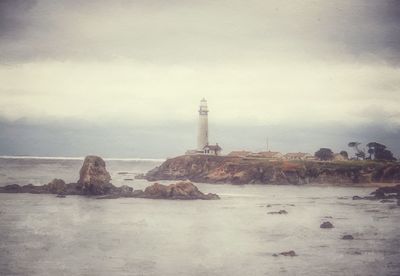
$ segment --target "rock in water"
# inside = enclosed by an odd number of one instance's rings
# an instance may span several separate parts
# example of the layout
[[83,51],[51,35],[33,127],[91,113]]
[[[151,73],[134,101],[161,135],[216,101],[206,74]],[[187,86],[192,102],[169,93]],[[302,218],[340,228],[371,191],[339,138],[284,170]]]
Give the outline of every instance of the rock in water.
[[282,252],[278,254],[273,254],[273,256],[278,257],[279,255],[286,256],[294,257],[298,255],[294,252],[296,251],[291,250],[290,251]]
[[328,222],[323,222],[320,226],[320,228],[327,229],[334,228],[333,224],[331,222],[327,221]]
[[22,187],[20,185],[16,184],[9,184],[11,185],[7,185],[3,187],[0,187],[1,192],[4,193],[22,193],[23,191]]
[[198,189],[193,183],[189,182],[177,182],[179,183],[167,185],[169,186],[156,183],[146,188],[142,196],[147,198],[164,199],[180,199],[184,200],[193,199],[202,199],[206,200],[219,199],[219,195],[208,193],[210,194],[204,194],[198,190]]
[[271,212],[266,213],[268,214],[287,214],[289,213],[285,210],[280,210],[276,212],[275,211]]
[[352,240],[355,238],[351,235],[343,235],[342,239],[345,240]]
[[49,193],[56,194],[61,194],[65,193],[66,187],[66,183],[61,179],[53,179],[51,182],[46,185],[45,184],[46,189]]
[[80,171],[80,179],[79,177],[78,185],[82,190],[84,194],[95,195],[101,195],[108,194],[114,186],[110,182],[111,178],[110,175],[106,169],[105,161],[101,157],[95,156],[86,156],[82,167]]

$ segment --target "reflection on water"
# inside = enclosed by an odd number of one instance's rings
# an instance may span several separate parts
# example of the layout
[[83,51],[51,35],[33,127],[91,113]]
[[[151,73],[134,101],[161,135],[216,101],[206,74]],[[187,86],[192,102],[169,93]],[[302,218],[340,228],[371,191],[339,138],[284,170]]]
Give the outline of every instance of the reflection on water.
[[[400,209],[392,207],[395,203],[350,200],[352,195],[369,193],[372,189],[328,187],[265,186],[255,185],[242,186],[198,184],[199,189],[205,192],[218,193],[222,199],[218,201],[176,201],[141,199],[98,200],[76,196],[61,199],[51,195],[11,194],[0,194],[0,275],[7,275],[400,275],[400,234],[398,227]],[[75,161],[70,164],[41,163],[34,166],[43,169],[41,173],[12,164],[13,168],[2,166],[2,171],[20,181],[29,179],[44,183],[58,174],[76,176],[81,163]],[[126,175],[117,172],[139,173],[157,164],[120,163],[108,164],[115,185],[127,184]],[[272,256],[272,254],[291,250],[297,251],[297,257]],[[135,180],[128,183],[137,189],[149,185],[145,180]],[[318,225],[327,220],[334,224],[334,229],[320,229]],[[355,240],[341,240],[343,234],[352,234]],[[278,210],[286,210],[288,214],[267,214]]]

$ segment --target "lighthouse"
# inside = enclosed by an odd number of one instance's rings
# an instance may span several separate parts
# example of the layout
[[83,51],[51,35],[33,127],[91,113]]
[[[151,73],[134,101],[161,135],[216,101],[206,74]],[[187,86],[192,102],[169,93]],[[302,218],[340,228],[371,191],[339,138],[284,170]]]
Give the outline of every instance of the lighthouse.
[[208,111],[207,102],[204,97],[200,102],[199,113],[198,131],[197,148],[199,151],[203,151],[204,147],[208,145],[209,141],[208,140]]
[[222,148],[218,144],[212,145],[209,144],[208,121],[208,114],[209,110],[208,109],[207,102],[204,97],[200,102],[199,111],[198,109],[199,115],[198,123],[197,144],[197,149],[191,150],[187,150],[185,154],[188,155],[220,155]]

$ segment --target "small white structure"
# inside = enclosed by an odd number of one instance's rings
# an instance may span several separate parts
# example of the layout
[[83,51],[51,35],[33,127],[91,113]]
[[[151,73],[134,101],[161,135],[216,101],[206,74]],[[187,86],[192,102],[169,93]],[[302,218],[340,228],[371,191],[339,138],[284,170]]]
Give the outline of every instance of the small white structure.
[[218,144],[217,142],[216,145],[206,145],[203,149],[203,153],[209,155],[219,155],[222,150],[222,149]]

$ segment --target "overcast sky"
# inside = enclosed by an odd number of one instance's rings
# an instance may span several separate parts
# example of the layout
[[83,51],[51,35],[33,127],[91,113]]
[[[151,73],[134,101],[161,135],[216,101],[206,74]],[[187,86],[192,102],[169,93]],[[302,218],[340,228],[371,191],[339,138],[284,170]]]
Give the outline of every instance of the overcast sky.
[[319,147],[329,147],[336,151],[347,149],[347,142],[354,140],[364,142],[377,141],[385,144],[400,156],[400,1],[393,0],[275,1],[259,0],[234,1],[167,1],[161,0],[105,1],[0,0],[0,154],[60,155],[75,156],[98,154],[110,157],[164,157],[177,155],[196,146],[197,109],[201,98],[206,97],[209,103],[210,142],[219,142],[226,153],[235,149],[263,150],[268,136],[271,150],[315,152]]

